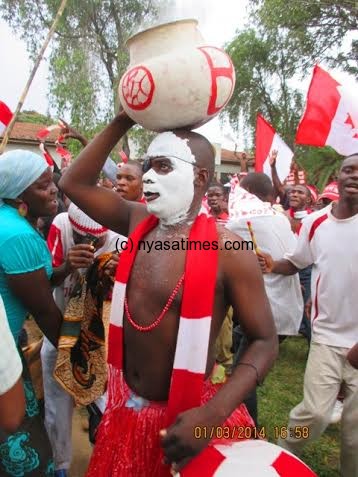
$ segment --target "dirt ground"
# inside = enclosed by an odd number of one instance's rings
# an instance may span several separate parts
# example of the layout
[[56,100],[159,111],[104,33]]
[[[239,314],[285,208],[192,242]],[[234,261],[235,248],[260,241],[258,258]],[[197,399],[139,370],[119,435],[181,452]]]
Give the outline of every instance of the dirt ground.
[[83,430],[83,425],[86,421],[86,411],[76,409],[74,414],[73,421],[73,431],[72,435],[73,445],[73,459],[69,477],[83,477],[87,468],[92,449],[91,445],[88,439],[88,433]]

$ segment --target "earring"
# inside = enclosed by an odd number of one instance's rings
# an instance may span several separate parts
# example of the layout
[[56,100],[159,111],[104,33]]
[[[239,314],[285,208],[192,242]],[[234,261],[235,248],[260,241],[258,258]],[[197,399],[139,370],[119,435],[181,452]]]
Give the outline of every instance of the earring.
[[28,212],[28,206],[25,202],[21,202],[18,208],[18,212],[21,217],[26,217],[26,216]]

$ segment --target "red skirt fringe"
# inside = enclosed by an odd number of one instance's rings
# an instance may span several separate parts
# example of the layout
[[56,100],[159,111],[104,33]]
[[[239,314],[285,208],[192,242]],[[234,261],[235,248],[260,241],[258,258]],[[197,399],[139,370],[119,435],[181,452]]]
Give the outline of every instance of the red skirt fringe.
[[[89,466],[86,477],[171,477],[169,467],[162,464],[162,454],[159,437],[159,431],[165,427],[167,402],[150,402],[148,406],[139,411],[124,407],[130,395],[131,391],[124,379],[122,372],[110,366],[109,374],[108,403],[96,436],[96,443]],[[245,406],[241,404],[224,424],[225,427],[254,427],[254,423]],[[215,394],[221,385],[214,385],[208,380],[205,385],[202,403],[208,402]],[[211,444],[218,444],[217,440]]]

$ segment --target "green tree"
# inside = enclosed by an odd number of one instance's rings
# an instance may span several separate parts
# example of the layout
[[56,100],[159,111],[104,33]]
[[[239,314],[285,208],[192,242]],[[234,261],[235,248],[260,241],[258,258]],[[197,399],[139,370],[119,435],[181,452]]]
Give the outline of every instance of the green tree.
[[295,56],[289,53],[290,39],[283,33],[274,37],[261,32],[252,28],[248,28],[238,33],[236,37],[228,44],[226,50],[231,57],[235,67],[236,77],[236,84],[233,97],[227,108],[230,122],[234,127],[238,125],[239,118],[243,118],[247,126],[247,134],[252,136],[255,129],[257,112],[261,112],[292,147],[296,128],[302,108],[302,95],[295,89],[290,86],[290,81],[295,73]]
[[[50,105],[54,116],[65,116],[73,126],[87,133],[93,132],[99,124],[108,120],[118,107],[117,92],[118,83],[128,64],[128,52],[125,44],[127,39],[143,25],[154,21],[157,13],[157,0],[69,0],[50,47],[49,65]],[[29,51],[34,57],[37,52],[58,8],[59,0],[0,0],[0,15],[26,42]]]
[[17,122],[25,122],[39,124],[47,125],[51,125],[52,124],[54,120],[50,117],[39,113],[35,111],[23,111],[21,112],[20,112],[17,118]]
[[266,32],[270,31],[274,34],[278,31],[284,29],[291,38],[293,49],[297,57],[297,63],[304,75],[307,73],[307,68],[316,62],[326,62],[331,66],[343,69],[358,77],[358,40],[357,36],[358,24],[358,5],[356,0],[250,0],[253,16],[257,22]]

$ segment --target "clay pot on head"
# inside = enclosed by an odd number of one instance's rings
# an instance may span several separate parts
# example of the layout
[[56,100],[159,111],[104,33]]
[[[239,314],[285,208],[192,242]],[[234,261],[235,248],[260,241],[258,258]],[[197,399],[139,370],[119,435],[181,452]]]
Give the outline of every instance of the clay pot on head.
[[201,126],[217,115],[225,106],[231,98],[235,83],[235,71],[230,58],[224,51],[213,46],[207,46],[198,29],[196,20],[184,20],[165,24],[146,30],[131,37],[127,43],[130,54],[130,66],[121,79],[119,86],[119,97],[124,109],[131,118],[146,129],[160,131],[184,127],[192,129]]

